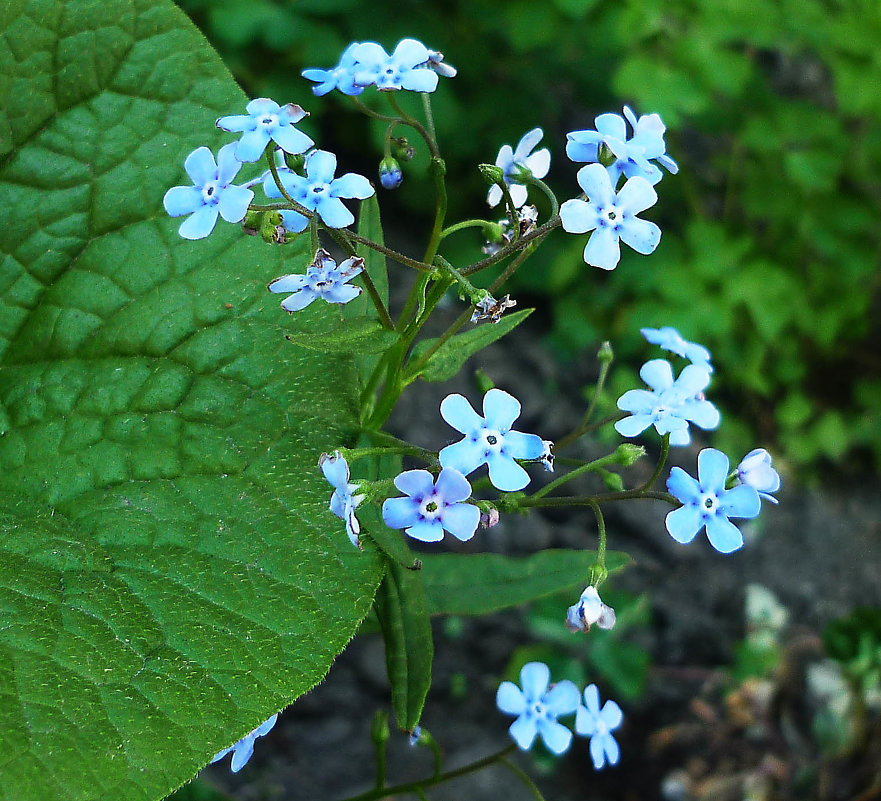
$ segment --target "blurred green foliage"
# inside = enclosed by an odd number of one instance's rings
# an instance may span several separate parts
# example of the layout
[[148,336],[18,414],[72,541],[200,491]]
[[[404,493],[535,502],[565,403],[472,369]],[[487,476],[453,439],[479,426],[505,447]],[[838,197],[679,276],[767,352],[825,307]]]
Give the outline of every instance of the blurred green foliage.
[[[796,466],[863,455],[881,463],[881,359],[877,350],[881,179],[881,7],[876,0],[626,0],[612,4],[595,0],[424,2],[417,0],[363,3],[351,0],[180,0],[251,95],[297,100],[319,114],[308,120],[326,148],[348,151],[348,162],[371,175],[379,161],[382,129],[353,112],[342,116],[334,112],[350,103],[339,95],[313,100],[298,73],[307,66],[331,67],[349,41],[377,40],[390,49],[401,38],[411,35],[444,52],[460,74],[432,97],[439,135],[450,170],[452,215],[483,215],[485,189],[474,165],[492,160],[502,142],[515,143],[526,130],[540,124],[556,157],[551,182],[562,198],[575,195],[575,166],[562,155],[565,132],[593,127],[593,116],[630,102],[638,113],[660,112],[668,127],[668,149],[682,168],[678,176],[666,176],[659,187],[661,199],[650,215],[665,231],[660,248],[650,259],[626,252],[619,269],[606,275],[581,261],[584,237],[556,236],[557,247],[540,252],[518,278],[521,302],[531,294],[553,309],[553,340],[564,358],[587,358],[601,340],[611,338],[621,359],[612,390],[639,386],[635,370],[648,353],[638,334],[639,326],[675,325],[685,337],[708,345],[718,367],[712,396],[728,415],[714,441],[737,458],[757,442],[772,443]],[[400,191],[383,195],[383,204],[408,227],[430,194],[418,177],[419,160]],[[472,250],[480,243],[463,234],[454,243]]]

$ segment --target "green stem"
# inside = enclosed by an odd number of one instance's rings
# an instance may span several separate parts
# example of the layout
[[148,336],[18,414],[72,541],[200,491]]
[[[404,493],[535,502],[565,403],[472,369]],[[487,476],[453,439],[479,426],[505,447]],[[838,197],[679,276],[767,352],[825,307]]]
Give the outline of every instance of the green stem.
[[372,109],[365,104],[356,96],[349,96],[352,101],[361,112],[373,118],[391,122],[403,122],[402,118],[383,114]]
[[429,150],[432,159],[441,159],[436,141],[423,124],[403,110],[400,106],[394,92],[386,92],[385,94],[390,104],[404,124],[409,125],[416,130],[425,142]]
[[561,225],[560,216],[556,215],[524,236],[505,246],[495,253],[461,270],[463,275],[468,276],[480,271],[506,258],[513,253],[521,250],[529,243],[545,236],[551,231]]
[[611,364],[611,361],[601,361],[600,370],[592,398],[579,426],[559,440],[555,445],[555,449],[561,450],[573,443],[590,430],[590,420],[594,413],[605,384]]
[[377,311],[382,326],[387,330],[394,331],[395,325],[374,283],[365,267],[359,275]]
[[[282,196],[294,207],[298,210],[303,208],[288,192],[281,181],[275,161],[274,152],[274,148],[270,146],[264,151],[274,181]],[[304,209],[308,214],[310,218],[314,216],[314,212],[310,212]]]
[[531,499],[538,499],[545,496],[565,483],[588,472],[594,471],[608,464],[613,464],[618,462],[618,450],[582,465],[542,487],[530,496]]
[[602,512],[598,503],[594,502],[589,504],[595,515],[598,527],[598,544],[596,561],[602,570],[606,570],[606,547],[607,541],[605,521]]
[[383,431],[377,430],[365,430],[364,433],[373,441],[383,446],[375,449],[379,453],[387,453],[392,451],[407,454],[421,459],[431,464],[435,464],[438,462],[437,453],[405,441]]
[[374,801],[381,798],[410,793],[417,793],[431,787],[436,786],[456,778],[474,773],[495,763],[503,761],[516,747],[512,744],[499,752],[457,769],[448,771],[432,777],[385,788],[376,788],[361,794],[344,799],[343,801]]
[[529,776],[518,766],[506,758],[502,758],[498,762],[513,772],[530,792],[536,801],[545,801],[544,797],[537,786]]
[[589,496],[569,496],[549,498],[543,498],[536,500],[529,497],[520,500],[518,506],[524,508],[540,507],[544,508],[576,506],[587,506],[623,500],[638,499],[664,500],[674,506],[681,504],[673,495],[665,492],[634,489]]
[[555,195],[548,185],[543,181],[532,176],[530,176],[527,183],[535,186],[542,191],[549,200],[551,205],[551,218],[557,215],[559,211],[559,203]]
[[460,222],[447,227],[442,230],[440,238],[442,240],[448,236],[461,230],[474,227],[480,227],[486,229],[486,227],[495,225],[494,223],[481,219],[474,218],[466,220]]
[[649,490],[657,480],[663,470],[669,455],[670,443],[670,435],[669,433],[662,436],[661,451],[658,462],[652,475],[645,483],[637,489],[641,491]]
[[433,262],[435,256],[441,240],[444,221],[447,209],[447,198],[445,182],[445,166],[443,160],[438,156],[433,156],[429,168],[434,182],[436,198],[436,211],[432,230],[423,260],[426,264]]
[[432,141],[437,141],[436,133],[432,109],[431,106],[431,95],[428,93],[422,93],[423,110],[424,110],[428,131]]

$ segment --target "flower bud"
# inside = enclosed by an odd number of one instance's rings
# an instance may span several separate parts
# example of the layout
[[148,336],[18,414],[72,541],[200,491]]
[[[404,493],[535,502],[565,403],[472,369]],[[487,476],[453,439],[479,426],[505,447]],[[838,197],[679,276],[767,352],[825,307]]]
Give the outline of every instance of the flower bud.
[[609,341],[604,341],[601,345],[597,353],[597,357],[600,362],[608,364],[612,362],[614,358],[614,355],[612,347]]
[[379,168],[379,176],[381,184],[385,189],[390,190],[398,188],[402,182],[403,176],[400,166],[397,160],[391,157],[384,157],[380,163]]
[[499,166],[488,164],[479,164],[478,169],[489,184],[496,184],[504,182],[504,171]]
[[495,507],[491,507],[486,511],[482,511],[479,520],[479,524],[482,529],[487,529],[493,527],[498,524],[500,517],[499,511]]
[[619,492],[624,490],[623,478],[618,474],[610,471],[602,470],[602,476],[605,487],[612,492]]
[[262,213],[262,219],[260,223],[259,232],[262,239],[269,244],[286,244],[285,230],[282,224],[282,218],[280,213],[276,211],[271,211]]
[[371,731],[370,735],[373,742],[380,745],[389,740],[390,732],[388,722],[388,712],[384,710],[377,710],[374,716],[371,726]]
[[409,143],[407,137],[395,137],[390,140],[391,152],[392,156],[401,162],[408,162],[415,156],[415,149]]
[[616,449],[616,462],[624,467],[630,467],[645,455],[646,452],[644,447],[630,443],[623,443]]

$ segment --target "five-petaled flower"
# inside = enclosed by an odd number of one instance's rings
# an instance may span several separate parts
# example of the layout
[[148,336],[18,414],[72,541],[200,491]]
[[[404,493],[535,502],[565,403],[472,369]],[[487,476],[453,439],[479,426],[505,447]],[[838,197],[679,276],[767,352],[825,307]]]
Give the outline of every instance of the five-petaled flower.
[[303,77],[318,84],[312,87],[313,93],[317,96],[323,96],[336,88],[344,94],[351,96],[359,95],[364,91],[364,87],[355,83],[354,70],[356,63],[353,53],[360,44],[356,42],[349,45],[343,53],[337,66],[329,70],[314,68],[306,69],[301,73]]
[[249,102],[246,107],[247,114],[221,117],[216,122],[217,127],[230,132],[239,132],[243,134],[236,146],[235,156],[240,162],[255,162],[261,157],[268,143],[272,140],[286,152],[293,154],[305,153],[314,144],[313,140],[293,126],[309,114],[297,104],[289,103],[282,107],[273,100],[266,98],[258,98]]
[[735,476],[740,483],[750,486],[757,490],[760,497],[772,503],[777,504],[777,499],[769,493],[776,492],[780,487],[780,477],[778,473],[772,466],[772,459],[767,450],[761,448],[750,451],[740,462],[735,471]]
[[[373,195],[375,190],[366,177],[353,173],[348,173],[338,178],[334,178],[337,163],[335,155],[327,151],[313,150],[305,159],[305,177],[288,170],[279,171],[279,178],[289,196],[311,211],[315,211],[329,228],[342,228],[351,224],[355,218],[339,198],[365,199]],[[289,231],[300,233],[308,226],[308,220],[304,215],[292,210],[281,210],[284,227]],[[264,179],[264,191],[269,198],[279,198],[283,195],[271,174]]]
[[432,53],[426,46],[417,40],[408,38],[400,41],[390,56],[380,44],[372,42],[359,44],[353,51],[352,55],[356,62],[354,69],[354,82],[361,86],[374,85],[380,90],[398,90],[403,89],[421,92],[434,92],[438,83],[438,72],[430,68]]
[[239,222],[244,218],[254,194],[249,188],[231,184],[243,164],[234,155],[236,144],[232,143],[220,148],[216,162],[209,148],[203,146],[190,153],[183,165],[194,186],[175,186],[166,192],[163,201],[166,212],[173,217],[191,215],[179,227],[180,236],[192,240],[206,238],[212,231],[219,215],[228,222]]
[[609,700],[600,709],[599,692],[594,683],[584,689],[584,706],[579,706],[576,715],[575,730],[578,735],[590,737],[589,748],[595,769],[600,770],[607,764],[616,766],[620,757],[620,749],[617,742],[611,732],[618,728],[623,720],[623,713],[616,702]]
[[461,472],[450,468],[443,468],[436,481],[430,472],[423,470],[412,470],[401,473],[394,480],[395,485],[406,497],[389,498],[383,503],[382,512],[384,521],[391,528],[404,528],[407,535],[423,542],[442,541],[445,529],[462,541],[470,539],[475,533],[480,517],[480,511],[477,506],[464,502],[471,494],[471,486]]
[[518,716],[509,728],[509,733],[521,749],[528,750],[538,734],[551,752],[557,755],[564,753],[570,746],[573,733],[556,719],[561,716],[571,714],[578,709],[580,701],[578,688],[570,681],[564,680],[549,687],[550,673],[548,666],[540,662],[530,662],[523,666],[520,675],[522,690],[510,681],[503,681],[498,688],[496,700],[497,706],[502,712]]
[[352,495],[360,488],[358,484],[349,483],[350,473],[346,459],[337,451],[333,455],[323,454],[319,460],[319,465],[326,479],[334,488],[330,501],[330,510],[338,517],[345,521],[346,533],[354,546],[361,549],[361,545],[359,540],[360,526],[354,511],[364,498],[364,495]]
[[653,186],[661,180],[663,172],[650,160],[655,160],[675,175],[679,167],[666,153],[664,134],[666,129],[658,114],[644,115],[638,118],[629,107],[625,106],[623,112],[634,131],[632,139],[627,140],[627,127],[624,117],[611,113],[603,114],[595,118],[596,130],[575,131],[567,134],[567,157],[576,162],[598,162],[600,158],[600,148],[603,144],[616,159],[607,167],[613,184],[617,185],[622,174],[628,178],[638,176],[645,177]]
[[439,454],[440,464],[446,468],[453,468],[467,476],[484,463],[488,465],[490,482],[498,489],[505,491],[518,491],[529,483],[529,475],[514,459],[534,460],[542,459],[549,447],[539,436],[511,430],[511,426],[520,414],[521,406],[518,400],[503,390],[493,388],[484,396],[483,405],[484,416],[480,417],[461,394],[448,395],[441,403],[440,410],[443,419],[455,429],[465,435],[464,439],[442,449]]
[[761,503],[758,493],[754,487],[742,484],[729,490],[725,489],[730,460],[723,453],[715,449],[708,448],[700,451],[697,461],[698,476],[697,480],[678,467],[673,467],[667,481],[668,490],[684,505],[666,514],[666,529],[676,541],[685,544],[691,542],[700,530],[705,527],[710,544],[720,553],[730,553],[744,545],[742,534],[729,518],[754,518],[760,513]]
[[643,177],[631,177],[616,194],[608,172],[601,164],[590,164],[578,170],[577,181],[587,196],[587,201],[576,198],[565,201],[559,210],[563,229],[570,233],[580,234],[593,231],[584,249],[583,258],[586,263],[607,270],[615,269],[620,259],[619,239],[643,255],[652,253],[660,243],[661,231],[655,223],[640,219],[636,215],[655,204],[657,195],[651,184]]
[[703,398],[702,392],[710,382],[710,375],[702,366],[687,365],[674,382],[671,364],[664,359],[655,359],[645,363],[640,370],[640,377],[653,391],[637,389],[627,391],[617,401],[618,408],[632,414],[614,423],[615,430],[624,437],[636,437],[652,424],[660,435],[670,434],[670,444],[677,446],[687,445],[691,441],[687,423],[691,422],[706,430],[715,429],[720,423],[720,414],[712,403]]
[[239,772],[249,760],[253,753],[256,738],[264,736],[274,727],[278,717],[277,712],[259,726],[231,746],[223,750],[214,756],[210,763],[217,762],[231,752],[233,753],[230,766],[233,773]]
[[640,329],[642,335],[649,343],[654,344],[668,351],[687,359],[692,363],[703,368],[709,373],[713,373],[713,368],[710,362],[711,358],[710,352],[703,346],[695,343],[689,342],[683,338],[675,328],[669,326],[665,326],[657,329],[645,327]]
[[591,626],[595,624],[601,629],[610,629],[614,627],[616,620],[616,615],[614,609],[602,602],[597,590],[594,586],[588,586],[583,592],[578,602],[567,609],[566,627],[573,632],[584,632],[589,631]]
[[361,287],[351,286],[348,282],[362,272],[364,263],[362,258],[352,257],[339,264],[323,249],[319,249],[305,274],[289,274],[273,280],[268,286],[269,291],[275,293],[293,292],[280,305],[291,314],[306,307],[319,297],[330,303],[344,304],[359,296],[361,292]]
[[[541,128],[535,128],[525,134],[513,150],[509,144],[502,145],[494,164],[503,170],[503,178],[509,189],[512,201],[516,208],[523,206],[527,199],[528,191],[523,182],[529,174],[538,179],[544,178],[548,173],[550,164],[550,152],[546,147],[533,153],[534,148],[542,138],[543,132]],[[503,194],[501,187],[497,184],[493,184],[488,191],[487,202],[491,207],[495,207],[502,200]]]

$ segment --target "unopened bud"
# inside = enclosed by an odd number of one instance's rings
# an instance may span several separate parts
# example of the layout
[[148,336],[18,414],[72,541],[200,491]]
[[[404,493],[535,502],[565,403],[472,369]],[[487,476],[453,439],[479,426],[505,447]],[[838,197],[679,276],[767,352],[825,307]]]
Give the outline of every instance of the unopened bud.
[[488,529],[498,524],[500,517],[499,511],[495,507],[491,507],[486,511],[480,513],[479,524],[482,529]]
[[260,225],[259,232],[262,239],[266,242],[272,244],[284,244],[286,241],[285,230],[282,224],[282,218],[280,213],[276,211],[264,212]]
[[630,443],[623,443],[616,449],[616,462],[624,467],[630,467],[645,455],[646,452],[644,447]]
[[379,168],[379,176],[381,185],[388,190],[392,190],[397,188],[401,185],[403,178],[402,170],[397,160],[391,157],[384,157],[380,163]]
[[371,726],[371,738],[374,743],[379,744],[385,743],[390,738],[390,732],[388,722],[389,715],[387,711],[383,710],[377,710],[374,716]]
[[612,347],[609,341],[604,341],[601,345],[597,353],[598,360],[602,363],[610,363],[614,360],[614,355]]
[[391,139],[390,143],[391,155],[398,160],[402,162],[408,162],[415,156],[415,149],[409,143],[407,137],[396,137]]
[[478,169],[489,184],[497,184],[503,182],[504,178],[504,171],[499,166],[488,164],[479,164]]
[[607,489],[612,492],[619,492],[624,490],[623,478],[618,474],[613,472],[603,470],[602,475],[603,481]]

